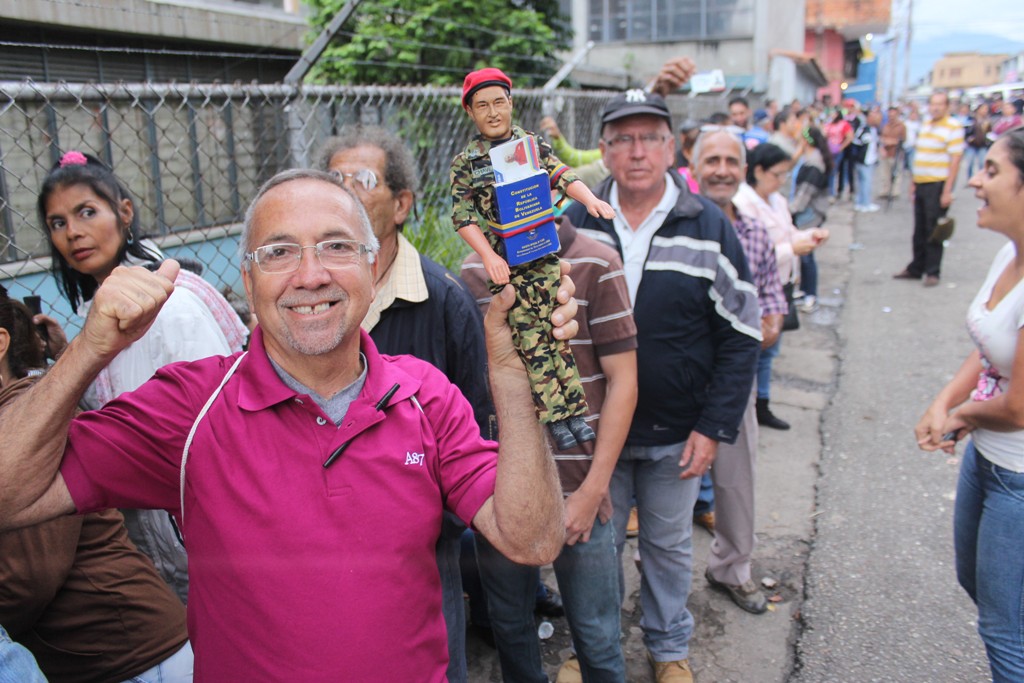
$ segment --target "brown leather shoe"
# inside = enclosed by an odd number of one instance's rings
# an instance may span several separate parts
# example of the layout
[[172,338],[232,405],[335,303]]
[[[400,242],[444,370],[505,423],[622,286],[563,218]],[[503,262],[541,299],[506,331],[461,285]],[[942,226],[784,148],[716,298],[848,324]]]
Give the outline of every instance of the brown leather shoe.
[[583,680],[579,661],[576,655],[572,655],[559,669],[555,683],[582,683]]
[[654,660],[652,655],[648,651],[648,659],[654,669],[656,683],[693,683],[694,680],[693,675],[688,663],[688,659],[666,662],[658,662]]
[[699,513],[693,516],[693,523],[704,528],[713,535],[715,531],[715,515],[713,511]]
[[913,274],[909,270],[905,269],[893,275],[893,279],[921,280],[921,276]]
[[750,579],[739,585],[728,584],[715,580],[708,569],[704,576],[711,587],[727,594],[739,608],[753,614],[764,614],[767,610],[767,601],[763,593]]
[[925,277],[923,284],[924,287],[933,287],[938,286],[940,282],[939,276],[929,275]]
[[634,505],[630,510],[626,528],[626,538],[632,538],[639,536],[639,525],[637,508]]

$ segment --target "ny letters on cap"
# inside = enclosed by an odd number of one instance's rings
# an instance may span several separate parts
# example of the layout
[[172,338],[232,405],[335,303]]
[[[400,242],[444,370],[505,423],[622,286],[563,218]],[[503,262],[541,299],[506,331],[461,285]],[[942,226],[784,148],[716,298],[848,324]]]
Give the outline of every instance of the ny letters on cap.
[[665,100],[659,94],[649,93],[639,89],[633,89],[620,94],[610,101],[604,110],[601,121],[605,124],[630,116],[643,114],[654,115],[664,119],[671,129],[671,116]]

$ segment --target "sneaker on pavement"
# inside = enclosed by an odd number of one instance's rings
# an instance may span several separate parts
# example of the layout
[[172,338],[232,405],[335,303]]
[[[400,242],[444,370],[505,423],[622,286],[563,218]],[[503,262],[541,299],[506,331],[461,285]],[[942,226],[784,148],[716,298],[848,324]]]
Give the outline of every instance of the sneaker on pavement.
[[802,312],[807,313],[811,313],[817,310],[819,306],[818,305],[816,296],[812,295],[805,295],[797,304],[798,309]]
[[693,683],[694,679],[687,659],[665,662],[659,662],[655,661],[652,655],[648,651],[648,659],[654,670],[656,683]]
[[715,532],[715,515],[714,511],[710,511],[706,512],[700,513],[694,515],[693,520],[694,524],[702,527],[713,535]]
[[881,208],[878,204],[872,203],[862,207],[862,211],[868,213],[878,212]]
[[732,585],[717,581],[712,576],[709,570],[705,570],[705,577],[711,587],[717,590],[727,593],[734,603],[742,609],[753,614],[763,614],[767,609],[767,601],[764,595],[756,585],[750,579],[740,585]]
[[626,538],[633,538],[639,536],[639,529],[638,512],[636,506],[632,506],[630,510],[626,528]]

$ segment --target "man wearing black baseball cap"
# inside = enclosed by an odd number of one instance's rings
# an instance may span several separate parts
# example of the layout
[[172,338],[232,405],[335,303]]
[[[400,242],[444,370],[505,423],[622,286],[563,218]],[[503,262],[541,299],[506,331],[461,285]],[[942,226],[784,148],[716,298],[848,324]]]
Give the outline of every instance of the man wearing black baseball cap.
[[632,496],[637,500],[643,580],[641,586],[644,638],[658,683],[687,683],[693,680],[687,659],[694,621],[686,606],[692,578],[692,513],[702,475],[710,468],[720,442],[734,443],[752,386],[761,336],[759,305],[740,243],[730,222],[715,204],[691,192],[673,166],[674,144],[670,112],[662,96],[631,89],[611,101],[603,112],[600,149],[611,175],[594,189],[616,211],[613,220],[589,215],[582,207],[570,207],[566,215],[576,225],[599,237],[622,253],[628,289],[638,330],[638,403],[626,443],[611,481],[616,543],[621,557]]

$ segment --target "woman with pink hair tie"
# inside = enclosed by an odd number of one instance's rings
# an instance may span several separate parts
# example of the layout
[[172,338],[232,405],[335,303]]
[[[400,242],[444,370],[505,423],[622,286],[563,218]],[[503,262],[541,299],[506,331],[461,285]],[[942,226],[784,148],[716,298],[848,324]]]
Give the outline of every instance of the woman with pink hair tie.
[[[45,179],[38,198],[38,213],[50,240],[53,273],[71,306],[81,315],[87,315],[95,290],[116,267],[134,265],[155,266],[163,257],[154,247],[143,243],[135,206],[127,189],[108,167],[95,158],[77,151],[66,152]],[[86,408],[96,409],[121,393],[135,389],[166,364],[235,352],[243,347],[247,331],[225,299],[201,277],[184,270],[176,281],[177,287],[147,333],[119,355],[104,369],[85,395]],[[164,511],[124,511],[125,519],[131,540],[154,561],[156,568],[184,603],[187,599],[187,558],[172,516]]]

